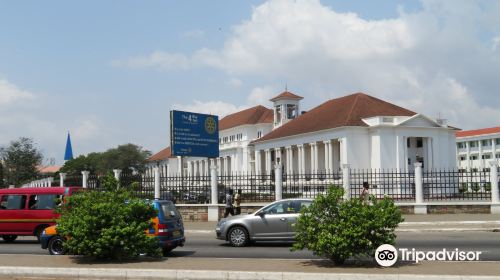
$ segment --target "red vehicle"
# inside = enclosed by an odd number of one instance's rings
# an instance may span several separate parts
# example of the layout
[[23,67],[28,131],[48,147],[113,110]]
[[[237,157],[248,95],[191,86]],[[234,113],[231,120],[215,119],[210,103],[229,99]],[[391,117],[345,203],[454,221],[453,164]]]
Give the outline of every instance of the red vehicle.
[[77,190],[82,188],[76,187],[48,187],[46,188],[22,188],[0,189],[0,234],[6,242],[13,242],[19,235],[30,236],[35,235],[39,240],[41,234],[46,227],[56,224],[55,220],[59,216],[54,211],[55,207],[64,200],[64,196],[69,196]]

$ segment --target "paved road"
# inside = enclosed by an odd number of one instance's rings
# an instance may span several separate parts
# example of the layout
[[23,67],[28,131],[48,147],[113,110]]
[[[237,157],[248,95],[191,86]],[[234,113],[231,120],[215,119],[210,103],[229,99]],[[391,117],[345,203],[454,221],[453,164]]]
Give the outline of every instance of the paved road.
[[[173,251],[171,257],[228,258],[267,258],[290,259],[312,259],[316,258],[311,252],[307,251],[290,252],[290,244],[282,243],[258,243],[255,245],[243,248],[234,248],[228,245],[226,242],[215,239],[212,234],[200,233],[188,233],[186,245]],[[398,234],[396,247],[401,248],[414,248],[418,250],[441,250],[445,248],[449,250],[455,250],[455,248],[466,251],[482,251],[481,260],[494,261],[500,261],[500,233],[488,232],[451,232],[449,233],[437,232],[413,233],[403,232]],[[28,237],[23,237],[12,244],[7,244],[0,241],[0,254],[17,254],[48,255],[47,250],[42,250],[34,238]]]

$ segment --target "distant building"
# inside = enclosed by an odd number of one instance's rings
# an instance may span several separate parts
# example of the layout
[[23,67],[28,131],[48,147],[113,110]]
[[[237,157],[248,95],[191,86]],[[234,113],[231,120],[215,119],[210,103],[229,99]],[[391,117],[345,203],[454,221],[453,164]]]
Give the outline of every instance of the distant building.
[[494,127],[490,128],[462,131],[456,132],[456,138],[457,160],[459,168],[468,169],[476,169],[481,170],[485,168],[489,168],[489,162],[495,160],[500,164],[500,127]]
[[306,112],[300,113],[300,101],[304,98],[289,92],[284,92],[270,100],[273,104],[273,109],[257,106],[226,116],[219,121],[220,149],[220,157],[216,159],[187,158],[181,168],[178,158],[172,157],[168,147],[149,158],[150,166],[162,166],[167,173],[175,174],[182,168],[186,175],[209,175],[209,166],[217,165],[220,174],[229,174],[233,172],[254,172],[258,174],[269,174],[277,162],[282,163],[286,173],[313,173],[321,171],[338,171],[344,163],[355,169],[398,169],[404,171],[412,171],[415,162],[422,162],[425,169],[436,167],[443,168],[456,167],[455,133],[456,129],[426,116],[362,93],[358,93],[330,100]]

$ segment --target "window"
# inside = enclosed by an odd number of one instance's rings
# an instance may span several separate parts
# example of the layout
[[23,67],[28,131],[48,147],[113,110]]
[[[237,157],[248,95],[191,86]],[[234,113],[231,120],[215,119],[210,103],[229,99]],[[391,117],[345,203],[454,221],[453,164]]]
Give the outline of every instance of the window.
[[257,134],[257,138],[261,138],[262,136],[262,131],[258,131]]
[[466,156],[460,156],[460,161],[465,161],[466,160]]
[[275,109],[275,115],[276,117],[275,122],[278,123],[281,121],[281,106],[276,106]]
[[0,203],[0,209],[12,210],[23,209],[25,208],[26,200],[26,195],[4,195],[1,200]]
[[500,138],[498,138],[496,139],[495,140],[496,145],[500,145]]
[[297,117],[297,106],[293,104],[287,104],[287,118],[289,119],[293,119]]
[[483,155],[482,154],[482,159],[490,159],[491,157],[491,155],[487,154]]
[[45,195],[31,195],[29,201],[29,209],[36,210],[45,210],[54,209],[56,205],[56,201],[58,203],[63,200],[61,195],[51,194],[47,194]]
[[299,213],[302,207],[306,207],[310,206],[311,202],[309,201],[285,201],[277,203],[276,203],[262,210],[265,214],[269,215],[290,214]]
[[478,158],[478,156],[476,155],[471,155],[470,158],[470,160],[477,160]]
[[417,138],[417,148],[419,148],[423,147],[423,139],[421,138]]
[[461,149],[465,148],[465,143],[463,142],[458,142],[457,145],[458,148]]
[[393,123],[393,118],[391,117],[383,117],[382,120],[382,122],[387,123]]
[[499,159],[500,159],[500,154],[496,154],[496,158]]
[[407,147],[410,148],[411,146],[411,142],[409,138],[407,140]]
[[481,142],[482,146],[491,146],[491,140],[489,139],[487,140],[482,140]]
[[236,135],[236,139],[237,141],[241,141],[242,139],[242,133],[240,133]]
[[478,142],[476,141],[471,141],[470,140],[469,145],[471,148],[478,147]]

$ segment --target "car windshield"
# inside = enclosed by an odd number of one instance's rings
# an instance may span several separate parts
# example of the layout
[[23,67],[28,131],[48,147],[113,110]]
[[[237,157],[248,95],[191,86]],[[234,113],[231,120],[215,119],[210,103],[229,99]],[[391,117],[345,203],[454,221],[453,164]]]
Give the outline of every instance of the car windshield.
[[169,202],[163,202],[159,205],[161,205],[161,211],[162,211],[165,218],[167,219],[176,217],[180,217],[180,215],[172,202],[168,201]]
[[288,200],[276,203],[275,203],[268,206],[260,211],[266,214],[288,214],[299,213],[302,208],[304,207],[308,207],[313,202],[306,200]]

